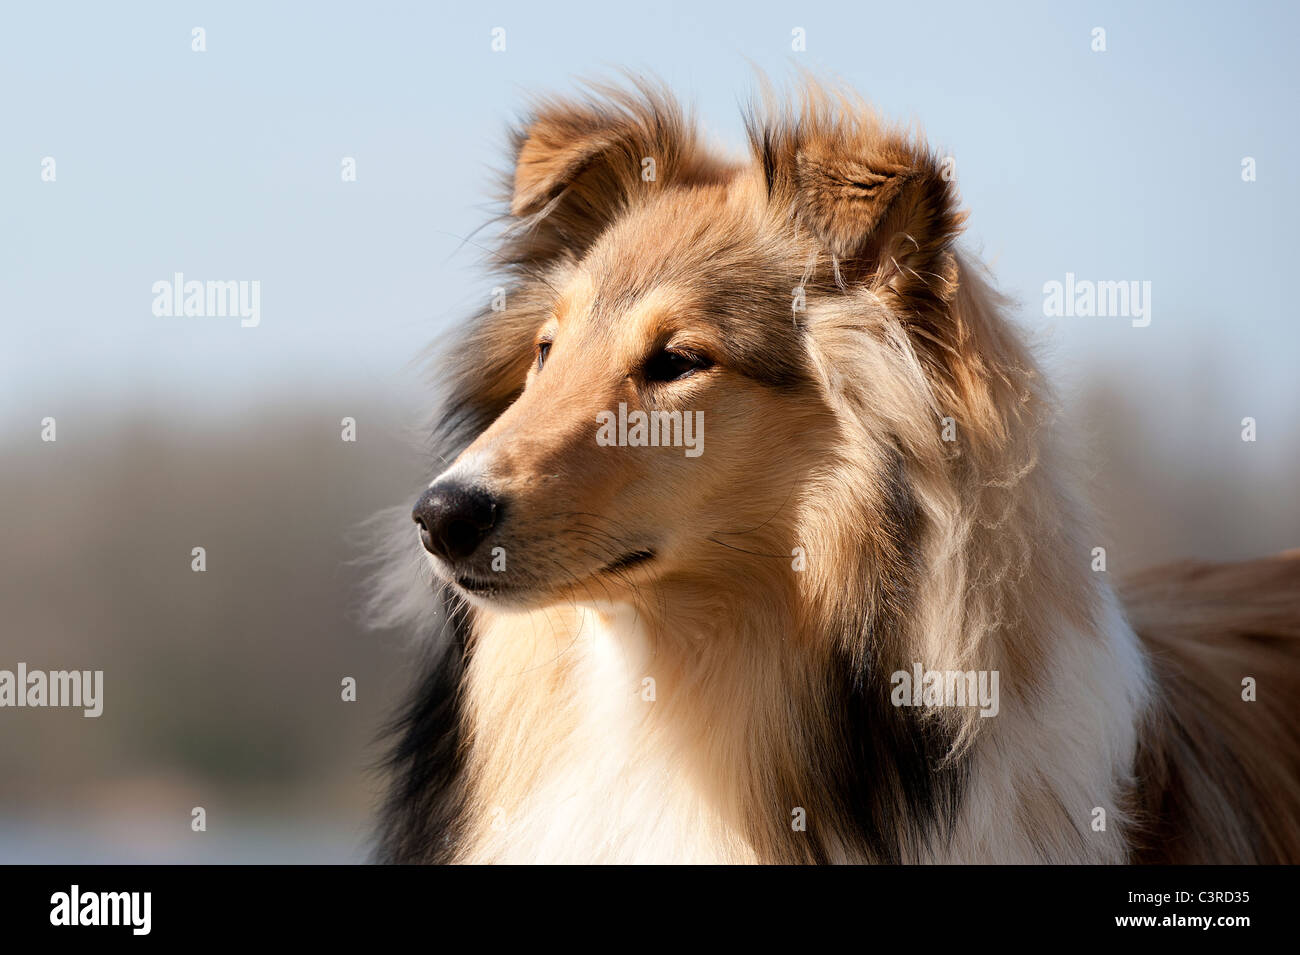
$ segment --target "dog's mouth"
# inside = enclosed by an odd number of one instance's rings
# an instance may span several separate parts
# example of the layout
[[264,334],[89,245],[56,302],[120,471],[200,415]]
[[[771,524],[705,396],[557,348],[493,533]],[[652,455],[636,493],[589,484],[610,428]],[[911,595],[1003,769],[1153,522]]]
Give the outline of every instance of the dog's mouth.
[[475,596],[484,597],[494,597],[506,595],[517,589],[504,581],[476,578],[468,575],[457,575],[455,579],[456,584],[464,591]]
[[[505,580],[480,577],[470,574],[459,574],[454,577],[455,584],[466,593],[481,598],[504,598],[516,595],[525,595],[534,588]],[[617,575],[651,561],[657,556],[652,549],[641,549],[624,554],[595,571],[591,576]]]
[[627,553],[606,565],[597,572],[601,574],[612,573],[617,573],[640,565],[654,559],[655,555],[653,550],[645,549]]

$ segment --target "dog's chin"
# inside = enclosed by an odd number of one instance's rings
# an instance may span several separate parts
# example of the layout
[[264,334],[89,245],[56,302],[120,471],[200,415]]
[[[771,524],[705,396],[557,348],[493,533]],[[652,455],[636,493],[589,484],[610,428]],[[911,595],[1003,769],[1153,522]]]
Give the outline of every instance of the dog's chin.
[[586,594],[607,596],[619,587],[627,585],[629,573],[654,561],[657,555],[653,550],[643,549],[629,552],[583,576],[556,585],[546,582],[521,581],[504,572],[485,574],[471,570],[459,570],[439,561],[434,561],[436,579],[451,586],[453,591],[473,605],[487,609],[508,610],[533,609]]

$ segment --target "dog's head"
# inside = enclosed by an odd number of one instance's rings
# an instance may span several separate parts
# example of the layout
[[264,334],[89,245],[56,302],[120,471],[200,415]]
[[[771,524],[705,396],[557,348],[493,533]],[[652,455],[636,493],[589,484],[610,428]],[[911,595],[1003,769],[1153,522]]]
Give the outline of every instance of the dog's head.
[[790,539],[812,486],[842,480],[847,459],[870,476],[863,506],[897,507],[905,464],[939,456],[939,419],[946,410],[959,415],[981,401],[970,327],[952,314],[962,274],[950,245],[962,225],[947,165],[914,137],[886,127],[862,104],[810,89],[796,106],[759,111],[750,121],[751,157],[736,163],[709,152],[675,104],[662,94],[604,92],[587,103],[545,103],[519,134],[508,209],[514,221],[501,252],[516,278],[452,354],[450,420],[468,424],[467,444],[420,498],[412,516],[439,575],[476,599],[533,607],[567,599],[609,599],[659,578],[760,556],[789,565],[794,549],[810,542]]

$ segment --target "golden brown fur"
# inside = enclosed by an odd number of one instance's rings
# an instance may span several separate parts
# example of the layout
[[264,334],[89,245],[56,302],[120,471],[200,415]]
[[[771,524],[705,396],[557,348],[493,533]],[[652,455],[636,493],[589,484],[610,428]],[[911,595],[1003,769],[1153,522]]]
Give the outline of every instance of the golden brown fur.
[[[1141,807],[1146,826],[1135,839],[1139,862],[1215,863],[1237,861],[1272,863],[1300,861],[1300,587],[1300,551],[1226,566],[1189,562],[1144,572],[1125,582],[1121,590],[1129,616],[1151,654],[1162,697],[1152,708],[1138,761]],[[1243,699],[1243,681],[1249,677],[1257,683],[1254,701]]]
[[[1154,676],[1106,580],[1088,566],[1092,541],[1050,395],[983,275],[953,244],[965,219],[942,163],[917,136],[886,125],[860,100],[810,84],[796,103],[770,101],[751,116],[749,161],[714,156],[665,93],[598,89],[588,102],[544,101],[518,138],[502,257],[514,274],[506,309],[481,315],[447,365],[447,407],[439,427],[450,465],[439,479],[490,488],[505,515],[480,550],[462,562],[432,561],[452,615],[449,651],[436,662],[407,719],[382,839],[384,857],[400,861],[1124,861],[1158,843],[1168,859],[1297,858],[1296,734],[1280,709],[1283,689],[1296,686],[1296,602],[1277,603],[1272,640],[1244,664],[1259,671],[1261,702],[1234,709],[1222,697],[1239,678],[1205,641],[1186,653],[1167,640],[1198,621],[1220,634],[1245,626],[1239,611],[1143,610],[1149,587],[1135,592],[1139,628],[1157,648]],[[967,708],[902,709],[889,704],[890,674],[918,663],[938,671],[999,671],[1003,700],[994,720]],[[603,447],[595,440],[597,416],[619,406],[703,414],[705,453],[691,459],[678,447]],[[648,371],[665,351],[703,360],[684,378],[661,382]],[[504,574],[488,569],[489,546],[509,556]],[[1242,818],[1280,800],[1262,826]],[[1245,579],[1266,586],[1264,565]]]

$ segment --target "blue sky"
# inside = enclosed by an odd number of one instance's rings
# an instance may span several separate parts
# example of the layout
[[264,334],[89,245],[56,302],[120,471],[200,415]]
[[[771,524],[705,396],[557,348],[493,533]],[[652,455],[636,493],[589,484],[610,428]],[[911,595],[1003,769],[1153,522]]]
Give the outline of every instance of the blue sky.
[[[625,4],[35,4],[7,7],[0,41],[0,429],[27,428],[42,415],[148,404],[177,415],[235,416],[293,391],[350,399],[383,393],[414,401],[412,360],[433,337],[483,301],[491,284],[477,250],[459,243],[483,222],[507,127],[531,92],[570,89],[576,77],[612,76],[620,67],[657,74],[695,105],[710,135],[736,151],[743,147],[739,105],[752,92],[755,65],[780,82],[801,66],[846,80],[892,116],[922,122],[933,143],[956,156],[960,189],[971,214],[967,245],[991,261],[1001,288],[1025,304],[1020,319],[1068,379],[1099,374],[1150,415],[1176,414],[1193,393],[1213,391],[1227,420],[1295,412],[1300,324],[1285,297],[1297,247],[1296,5],[1129,4],[851,3]],[[260,280],[263,321],[253,330],[229,319],[164,319],[151,314],[152,283],[180,270],[190,278]],[[1152,325],[1138,330],[1120,318],[1043,318],[1042,285],[1069,272],[1082,278],[1152,282]],[[340,182],[341,157],[356,157],[358,181]],[[1242,157],[1256,157],[1258,181],[1241,182]],[[507,51],[491,52],[491,29],[505,27]],[[57,182],[40,181],[44,156],[56,159]],[[206,29],[207,52],[191,51],[193,26]],[[1090,32],[1105,27],[1108,51],[1093,53]],[[792,28],[806,30],[807,51],[791,51]]]

